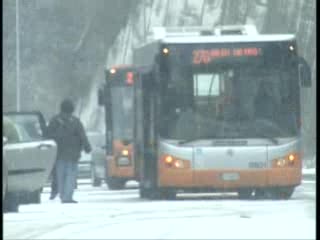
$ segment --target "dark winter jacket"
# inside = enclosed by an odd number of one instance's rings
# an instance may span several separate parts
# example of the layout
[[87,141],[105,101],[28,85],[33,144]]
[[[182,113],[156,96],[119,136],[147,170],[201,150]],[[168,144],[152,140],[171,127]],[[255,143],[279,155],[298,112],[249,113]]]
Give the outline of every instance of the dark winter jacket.
[[60,113],[52,118],[49,124],[47,133],[49,138],[53,139],[57,144],[57,159],[60,159],[68,161],[75,161],[79,160],[82,150],[88,153],[91,152],[91,147],[87,137],[83,126],[81,122],[77,117],[64,113]]

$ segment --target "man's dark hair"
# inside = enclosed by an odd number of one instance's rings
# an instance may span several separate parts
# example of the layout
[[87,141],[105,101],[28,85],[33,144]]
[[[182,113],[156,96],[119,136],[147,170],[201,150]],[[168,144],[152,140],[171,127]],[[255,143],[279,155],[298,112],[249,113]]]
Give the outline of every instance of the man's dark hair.
[[63,113],[72,114],[74,112],[74,108],[75,108],[73,103],[72,100],[68,99],[64,99],[66,100],[63,100],[60,106],[60,111]]

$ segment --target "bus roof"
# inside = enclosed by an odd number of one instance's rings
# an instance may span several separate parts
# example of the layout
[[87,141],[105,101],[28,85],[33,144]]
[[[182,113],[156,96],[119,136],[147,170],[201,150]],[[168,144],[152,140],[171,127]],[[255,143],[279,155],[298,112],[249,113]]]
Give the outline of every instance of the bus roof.
[[284,41],[290,41],[295,40],[295,35],[291,34],[262,34],[260,35],[235,35],[213,36],[200,36],[178,37],[166,37],[160,40],[160,42],[165,43],[171,44],[175,43],[175,44],[198,43],[229,43],[252,42],[261,42]]

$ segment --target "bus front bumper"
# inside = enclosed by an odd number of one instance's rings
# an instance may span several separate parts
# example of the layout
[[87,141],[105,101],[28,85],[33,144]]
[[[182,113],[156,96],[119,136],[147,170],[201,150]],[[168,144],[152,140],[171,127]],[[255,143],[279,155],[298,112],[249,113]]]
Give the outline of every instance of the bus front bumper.
[[258,169],[252,170],[234,169],[212,170],[195,170],[169,169],[165,171],[161,171],[159,174],[159,179],[158,183],[159,187],[189,188],[203,188],[224,189],[253,188],[271,187],[280,186],[298,186],[301,182],[302,174],[300,168],[270,168],[268,169]]

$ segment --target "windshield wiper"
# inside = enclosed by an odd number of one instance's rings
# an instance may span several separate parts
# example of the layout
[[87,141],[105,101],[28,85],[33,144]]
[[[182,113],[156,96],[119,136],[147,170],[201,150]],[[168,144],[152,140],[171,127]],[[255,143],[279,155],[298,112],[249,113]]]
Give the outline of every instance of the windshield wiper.
[[194,138],[181,140],[177,143],[180,144],[184,144],[192,142],[198,140],[206,140],[210,139],[217,138],[216,136],[209,136],[211,137],[206,137]]
[[195,138],[193,139],[186,139],[178,141],[178,144],[184,144],[192,142],[196,140],[199,140],[199,138]]

